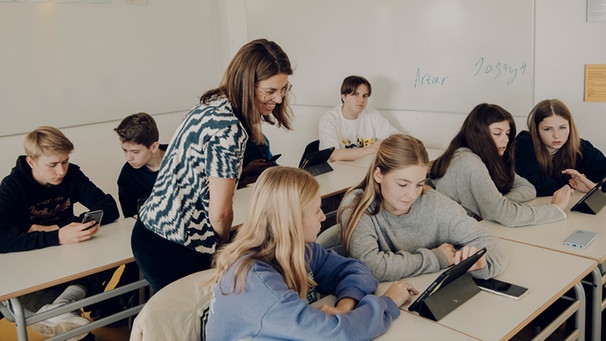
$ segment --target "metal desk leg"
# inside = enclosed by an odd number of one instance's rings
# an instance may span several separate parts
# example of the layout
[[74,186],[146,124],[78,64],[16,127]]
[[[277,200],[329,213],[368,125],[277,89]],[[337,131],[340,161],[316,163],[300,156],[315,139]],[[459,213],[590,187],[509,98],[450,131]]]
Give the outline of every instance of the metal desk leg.
[[575,321],[576,327],[580,332],[579,336],[579,340],[585,340],[585,328],[586,330],[585,322],[586,316],[585,312],[586,306],[586,298],[584,289],[582,283],[578,282],[580,283],[575,284],[574,289],[576,296],[580,303],[579,309],[575,315]]
[[593,286],[592,291],[592,339],[599,341],[601,337],[601,319],[602,313],[601,309],[602,303],[602,294],[603,290],[602,283],[602,275],[599,267],[592,271],[592,279],[593,277],[592,286]]
[[10,299],[11,305],[11,309],[14,315],[17,333],[18,341],[26,341],[28,340],[26,319],[24,310],[23,306],[19,297]]

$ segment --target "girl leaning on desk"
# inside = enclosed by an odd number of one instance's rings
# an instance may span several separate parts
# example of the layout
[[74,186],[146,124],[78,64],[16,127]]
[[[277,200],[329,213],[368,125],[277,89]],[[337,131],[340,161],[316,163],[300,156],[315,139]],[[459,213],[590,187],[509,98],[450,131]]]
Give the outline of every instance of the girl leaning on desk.
[[[300,169],[277,166],[269,169],[262,173],[254,186],[247,220],[240,228],[233,241],[220,250],[215,257],[216,273],[213,279],[216,283],[213,288],[214,295],[206,328],[206,339],[211,340],[266,339],[281,340],[370,340],[385,332],[393,320],[400,316],[399,306],[410,301],[411,294],[419,294],[407,281],[398,281],[392,284],[383,297],[374,295],[378,282],[363,264],[353,259],[343,257],[332,251],[327,251],[315,241],[325,217],[321,209],[321,200],[318,183],[312,175]],[[317,294],[331,294],[336,296],[336,305],[315,307],[309,304],[317,299]]]
[[391,281],[438,271],[467,258],[477,250],[485,246],[488,251],[470,270],[473,277],[488,278],[500,274],[506,268],[506,261],[496,236],[491,235],[474,219],[468,216],[460,205],[426,185],[429,157],[422,142],[410,135],[396,134],[383,140],[364,180],[346,193],[338,212],[342,230],[341,236],[346,253],[366,264],[379,281]]
[[516,170],[519,175],[525,178],[535,186],[538,196],[552,196],[556,190],[567,184],[573,188],[582,192],[587,192],[606,176],[606,158],[602,152],[596,148],[588,141],[580,138],[570,110],[563,102],[557,99],[547,99],[540,102],[532,109],[527,118],[528,131],[521,131],[516,138]]
[[263,121],[290,129],[292,116],[288,103],[290,85],[288,78],[293,72],[287,55],[276,43],[265,39],[257,39],[246,44],[238,51],[230,63],[218,88],[210,90],[203,94],[199,104],[188,113],[172,138],[166,151],[151,195],[141,207],[131,240],[133,254],[144,276],[156,291],[170,283],[187,275],[210,267],[212,257],[218,245],[229,239],[233,216],[232,198],[242,167],[246,143],[249,138],[259,145],[265,142],[260,126]]
[[554,193],[551,204],[539,205],[531,205],[524,202],[536,198],[535,188],[525,179],[515,173],[515,159],[514,138],[516,131],[515,121],[510,113],[498,105],[483,103],[475,106],[465,119],[457,135],[453,138],[445,152],[432,163],[429,176],[436,189],[463,206],[468,214],[477,218],[496,222],[509,227],[527,226],[548,223],[565,219],[567,216],[565,212],[573,190],[567,184]]

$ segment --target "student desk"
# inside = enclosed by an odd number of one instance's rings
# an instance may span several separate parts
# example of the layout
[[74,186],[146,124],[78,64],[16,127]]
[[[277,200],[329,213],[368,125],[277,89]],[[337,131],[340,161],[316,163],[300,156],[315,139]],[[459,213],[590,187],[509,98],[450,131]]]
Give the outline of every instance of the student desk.
[[[599,340],[601,335],[602,313],[606,305],[606,300],[602,300],[603,287],[606,282],[606,276],[603,272],[603,267],[606,260],[606,209],[602,209],[597,215],[593,215],[575,212],[569,210],[584,194],[577,192],[572,195],[567,211],[568,218],[558,222],[547,224],[517,228],[509,228],[494,222],[486,221],[481,222],[491,233],[505,239],[553,250],[564,253],[591,259],[597,262],[598,266],[592,271],[591,282],[592,289],[591,297],[588,301],[592,314],[592,322],[591,331],[592,339]],[[584,249],[567,246],[562,242],[577,229],[589,230],[599,232],[598,236],[588,248]],[[551,197],[539,197],[527,203],[537,205],[551,203]]]
[[[123,264],[134,262],[130,244],[131,232],[135,222],[132,217],[102,226],[97,234],[91,240],[75,244],[68,244],[30,251],[0,254],[0,267],[5,275],[0,282],[0,301],[10,300],[14,309],[18,340],[27,340],[27,333],[26,326],[56,315],[47,313],[32,316],[26,319],[24,310],[19,297],[27,294],[59,284],[64,283],[102,271],[115,268]],[[61,313],[72,311],[84,306],[110,298],[114,296],[147,286],[147,281],[142,280],[75,302],[60,308]],[[63,335],[75,336],[87,331],[106,325],[138,313],[143,305],[139,305],[79,328]]]
[[[402,314],[392,325],[387,333],[381,336],[380,340],[397,340],[406,339],[406,335],[410,335],[412,339],[449,340],[464,337],[470,337],[483,340],[507,340],[513,337],[541,313],[573,287],[577,298],[567,310],[564,320],[576,312],[577,328],[568,339],[583,339],[585,319],[585,295],[580,281],[596,267],[596,261],[506,240],[502,240],[501,244],[509,262],[507,270],[496,278],[527,287],[529,291],[522,299],[516,300],[482,291],[463,304],[439,321],[435,322],[408,311],[408,305],[402,306]],[[434,273],[406,279],[422,292],[440,273]],[[545,339],[562,321],[547,327],[537,339]],[[314,304],[334,304],[334,296],[330,296]],[[391,283],[381,283],[376,293],[383,294]],[[443,328],[460,333],[434,338],[433,335],[444,335],[449,332]],[[425,319],[422,323],[416,319]]]
[[[320,185],[320,193],[323,199],[346,191],[350,187],[355,185],[361,181],[366,174],[366,169],[348,162],[336,162],[330,164],[334,170],[315,177]],[[245,221],[248,211],[248,209],[252,194],[252,185],[247,187],[236,190],[233,199],[233,206],[234,214],[232,226],[236,226],[240,225]]]
[[[510,339],[573,287],[577,298],[570,306],[564,319],[576,313],[577,329],[573,332],[575,336],[567,339],[584,339],[585,309],[585,297],[581,282],[584,277],[596,268],[596,261],[506,240],[501,240],[501,244],[509,262],[506,272],[496,277],[505,281],[527,287],[529,291],[523,298],[517,300],[482,291],[436,323],[482,340],[493,340]],[[429,274],[407,279],[420,291],[424,290],[438,274]],[[544,333],[549,334],[563,322],[545,327]]]
[[[369,166],[374,159],[376,155],[372,154],[353,161],[338,161],[334,163],[339,164],[345,164],[345,165],[361,167],[367,170]],[[429,156],[430,161],[434,160],[442,154],[445,150],[433,148],[426,148]]]
[[[374,340],[387,341],[416,340],[446,340],[453,341],[478,340],[455,330],[442,326],[428,319],[402,311],[400,315],[397,319],[393,321],[388,330]],[[330,305],[334,306],[335,302],[335,296],[331,295],[319,300],[312,304],[317,307],[323,305]],[[383,294],[389,286],[389,283],[381,283],[376,293]]]

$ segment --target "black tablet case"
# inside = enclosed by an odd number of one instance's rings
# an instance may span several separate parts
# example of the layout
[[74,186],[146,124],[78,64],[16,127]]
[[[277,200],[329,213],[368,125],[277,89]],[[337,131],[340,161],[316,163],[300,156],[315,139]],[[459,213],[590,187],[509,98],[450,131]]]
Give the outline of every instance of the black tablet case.
[[571,211],[578,211],[584,213],[596,215],[606,204],[606,194],[600,189],[604,181],[603,180],[598,183],[582,198],[571,209]]
[[419,309],[419,315],[433,320],[438,321],[444,317],[471,298],[477,294],[480,290],[471,277],[470,273],[466,273],[447,285],[442,287],[433,294],[424,299],[421,303]]

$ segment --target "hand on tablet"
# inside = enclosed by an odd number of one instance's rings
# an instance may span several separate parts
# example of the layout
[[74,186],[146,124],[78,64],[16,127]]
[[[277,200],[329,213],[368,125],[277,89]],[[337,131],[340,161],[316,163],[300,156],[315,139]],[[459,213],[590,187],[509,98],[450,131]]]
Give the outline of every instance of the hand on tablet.
[[418,295],[419,291],[412,286],[408,281],[404,280],[400,280],[391,284],[391,285],[387,290],[384,295],[388,297],[393,300],[395,304],[399,307],[405,304],[410,303],[412,299],[412,295]]
[[574,189],[569,185],[564,185],[563,187],[554,192],[551,203],[556,205],[564,211],[567,207],[571,196],[574,191]]
[[443,243],[437,248],[447,257],[449,266],[455,264],[456,258],[455,259],[456,254],[456,250],[454,246],[451,244],[447,243]]
[[585,175],[580,173],[574,169],[564,169],[562,173],[570,176],[569,184],[572,188],[581,192],[586,193],[594,187],[595,183],[588,179]]
[[[456,251],[455,260],[455,265],[466,259],[477,252],[479,250],[474,246],[465,246],[460,249]],[[484,255],[467,271],[472,271],[481,269],[486,267],[487,263],[486,259],[486,255]]]

